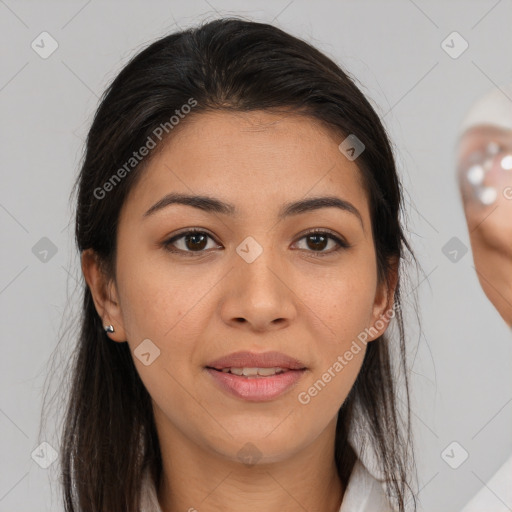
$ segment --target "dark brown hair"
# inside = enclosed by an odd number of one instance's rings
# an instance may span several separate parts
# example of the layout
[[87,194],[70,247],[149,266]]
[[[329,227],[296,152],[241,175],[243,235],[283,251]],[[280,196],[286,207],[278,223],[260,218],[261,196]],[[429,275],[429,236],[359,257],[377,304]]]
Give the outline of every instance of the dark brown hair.
[[[397,261],[400,276],[406,250],[411,253],[401,225],[402,196],[391,145],[379,117],[352,79],[331,59],[305,42],[271,25],[234,18],[223,18],[163,37],[142,50],[123,68],[104,93],[88,134],[85,153],[77,181],[76,240],[79,252],[92,248],[99,256],[108,274],[115,280],[116,237],[119,214],[125,199],[156,151],[136,165],[109,189],[108,198],[101,198],[98,191],[139,148],[184,105],[192,98],[197,103],[186,116],[195,116],[206,111],[292,110],[324,123],[336,133],[356,136],[366,148],[356,160],[368,195],[378,268],[379,279],[388,279],[392,270],[391,261]],[[60,459],[66,512],[135,512],[138,508],[142,475],[147,469],[156,483],[161,480],[162,462],[150,397],[137,373],[128,344],[109,342],[93,302],[90,290],[82,278],[83,307],[80,313],[80,331],[69,372],[70,382],[65,408]],[[356,457],[347,439],[358,418],[353,409],[359,406],[367,425],[366,439],[377,455],[380,466],[388,481],[389,491],[399,510],[403,511],[408,500],[416,501],[410,492],[411,438],[404,327],[400,303],[400,280],[395,295],[396,348],[404,382],[404,411],[400,413],[390,351],[392,344],[387,334],[368,344],[361,370],[338,415],[335,445],[335,458],[341,482],[346,486]]]

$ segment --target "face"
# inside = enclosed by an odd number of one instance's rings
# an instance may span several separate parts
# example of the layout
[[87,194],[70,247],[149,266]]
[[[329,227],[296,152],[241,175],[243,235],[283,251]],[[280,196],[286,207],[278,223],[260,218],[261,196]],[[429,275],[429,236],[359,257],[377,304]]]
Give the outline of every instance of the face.
[[[256,446],[263,461],[275,461],[292,456],[335,425],[338,411],[354,383],[367,347],[357,339],[389,309],[389,288],[378,280],[368,201],[357,161],[350,161],[337,149],[342,139],[310,118],[266,112],[238,113],[200,113],[188,119],[153,159],[128,196],[120,215],[117,243],[116,278],[110,291],[112,299],[100,312],[105,322],[114,324],[116,332],[109,336],[116,341],[127,341],[132,352],[144,351],[146,364],[134,356],[136,368],[153,401],[159,435],[179,435],[201,449],[236,461],[247,442]],[[274,350],[301,362],[305,370],[295,372],[294,381],[275,396],[237,386],[245,396],[226,390],[208,367],[215,360],[241,350],[259,354]],[[200,203],[204,208],[170,202],[169,194],[204,196],[232,206],[221,209],[217,203]],[[338,200],[339,207],[314,203],[285,210],[289,204],[326,196]],[[384,332],[382,327],[367,337],[368,342]],[[324,383],[308,393],[319,379]]]

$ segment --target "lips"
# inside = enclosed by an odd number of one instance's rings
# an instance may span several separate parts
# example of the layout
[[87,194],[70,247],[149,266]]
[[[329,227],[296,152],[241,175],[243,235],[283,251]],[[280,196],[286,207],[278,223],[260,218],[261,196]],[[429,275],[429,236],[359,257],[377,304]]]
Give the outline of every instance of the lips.
[[205,367],[206,371],[210,376],[219,389],[230,395],[246,401],[257,402],[263,402],[275,400],[295,387],[306,372],[307,367],[299,360],[279,352],[254,353],[245,351],[241,351],[222,357],[211,362]]
[[285,370],[302,370],[306,369],[306,365],[299,360],[282,353],[273,351],[261,353],[256,353],[245,351],[233,353],[215,360],[207,364],[206,368],[222,371],[227,368],[243,369],[258,368],[279,368]]

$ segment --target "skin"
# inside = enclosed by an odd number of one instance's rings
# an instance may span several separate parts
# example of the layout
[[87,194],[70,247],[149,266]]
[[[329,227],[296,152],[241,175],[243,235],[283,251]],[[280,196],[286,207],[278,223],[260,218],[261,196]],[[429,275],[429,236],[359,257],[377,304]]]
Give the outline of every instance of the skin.
[[[392,306],[396,277],[379,283],[368,201],[356,161],[349,161],[337,148],[343,139],[310,118],[259,111],[250,113],[204,112],[186,120],[154,158],[130,193],[121,211],[117,240],[116,279],[103,277],[93,253],[85,250],[81,265],[104,325],[112,324],[116,331],[108,336],[115,342],[128,342],[132,351],[148,337],[162,352],[148,367],[134,356],[134,364],[151,396],[163,458],[164,476],[157,493],[163,512],[233,510],[278,512],[304,510],[338,512],[344,492],[334,464],[334,445],[337,414],[359,372],[366,349],[365,345],[307,406],[297,401],[299,392],[307,390],[347,350],[360,332],[370,327]],[[301,360],[308,369],[297,386],[270,402],[249,402],[227,394],[216,386],[204,367],[216,358],[241,350],[260,352],[276,350]],[[209,195],[234,204],[240,210],[236,216],[205,212],[188,205],[171,205],[143,218],[143,214],[170,191]],[[333,194],[350,202],[360,213],[361,218],[332,206],[277,220],[277,211],[286,202]],[[173,246],[194,255],[172,254],[163,244],[184,228],[202,228],[212,235],[197,253],[198,241],[176,240]],[[330,229],[352,246],[333,253],[338,244],[329,238],[322,244],[303,233],[316,228]],[[248,235],[254,238],[264,251],[249,264],[235,250]],[[262,456],[254,466],[243,465],[237,452],[249,442],[254,444]],[[385,332],[386,324],[369,341]]]
[[470,185],[465,178],[468,157],[473,152],[484,149],[490,141],[496,141],[507,148],[497,158],[501,158],[508,153],[512,153],[512,131],[489,125],[480,125],[469,129],[461,136],[458,145],[458,175],[461,192],[470,238],[475,266],[480,283],[486,295],[508,325],[512,328],[512,170],[488,173],[484,183],[488,186],[493,186],[499,191],[496,202],[486,207],[473,197]]

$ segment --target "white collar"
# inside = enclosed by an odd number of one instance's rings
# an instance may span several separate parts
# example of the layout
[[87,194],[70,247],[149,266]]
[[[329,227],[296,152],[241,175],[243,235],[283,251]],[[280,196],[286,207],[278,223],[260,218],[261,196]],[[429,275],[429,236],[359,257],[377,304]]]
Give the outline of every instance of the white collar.
[[395,512],[386,496],[385,487],[382,482],[375,478],[368,470],[360,459],[357,459],[353,468],[343,499],[339,512]]

